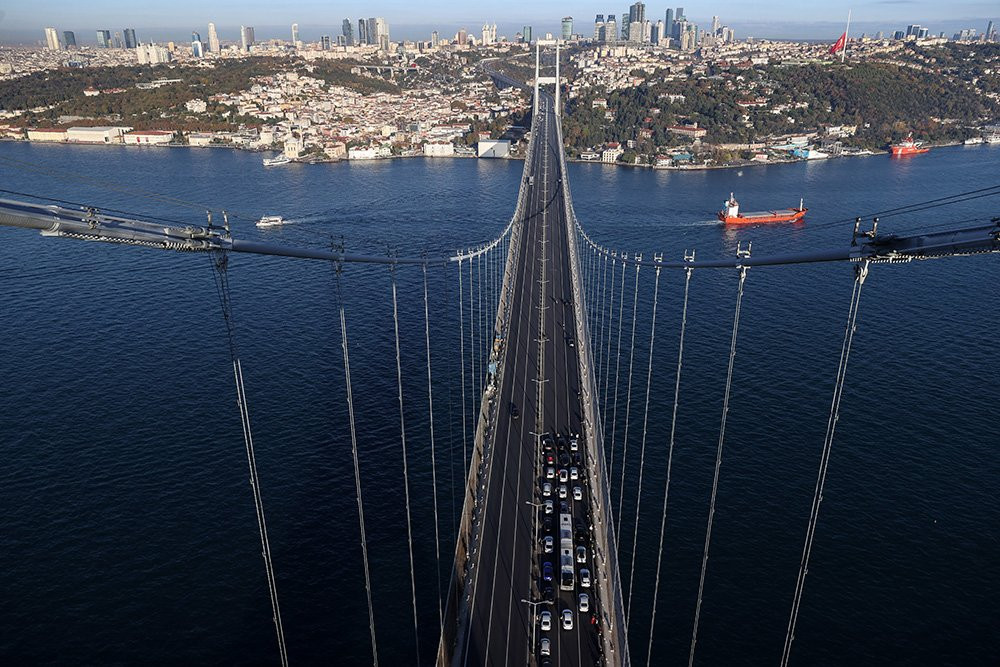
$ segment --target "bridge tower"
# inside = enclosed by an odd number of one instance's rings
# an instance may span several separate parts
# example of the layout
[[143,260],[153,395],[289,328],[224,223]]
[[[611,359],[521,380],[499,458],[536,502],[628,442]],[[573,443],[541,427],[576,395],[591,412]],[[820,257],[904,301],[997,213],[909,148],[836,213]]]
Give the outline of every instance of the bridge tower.
[[[556,115],[561,115],[560,98],[560,40],[556,39],[548,40],[540,40],[536,40],[536,52],[534,86],[533,111],[533,115],[538,114],[539,89],[540,85],[549,84],[555,84],[555,111]],[[542,46],[555,46],[556,54],[555,73],[555,77],[544,77],[540,76],[540,54]]]

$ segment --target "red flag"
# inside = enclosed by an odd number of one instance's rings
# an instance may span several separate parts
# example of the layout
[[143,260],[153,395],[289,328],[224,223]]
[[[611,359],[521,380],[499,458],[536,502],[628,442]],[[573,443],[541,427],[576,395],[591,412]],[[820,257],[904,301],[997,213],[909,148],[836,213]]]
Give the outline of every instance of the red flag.
[[834,45],[830,48],[829,53],[834,54],[841,50],[845,48],[847,35],[845,31],[839,38]]

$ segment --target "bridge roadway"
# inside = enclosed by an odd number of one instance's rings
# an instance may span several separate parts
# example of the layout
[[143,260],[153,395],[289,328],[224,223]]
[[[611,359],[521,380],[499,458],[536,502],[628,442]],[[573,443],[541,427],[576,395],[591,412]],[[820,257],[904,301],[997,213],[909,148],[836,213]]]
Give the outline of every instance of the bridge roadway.
[[[542,636],[550,639],[551,665],[593,665],[600,661],[599,639],[593,619],[597,587],[580,588],[579,569],[585,567],[595,576],[591,541],[574,542],[573,560],[577,572],[576,591],[561,591],[559,584],[559,480],[546,480],[536,432],[536,411],[541,398],[543,434],[581,432],[580,379],[575,330],[568,234],[558,153],[561,149],[550,96],[542,96],[539,118],[533,124],[535,152],[513,289],[510,329],[503,353],[503,373],[498,398],[496,434],[488,467],[480,542],[473,559],[473,579],[466,626],[459,640],[456,661],[463,665],[505,665],[550,664],[538,653]],[[589,477],[580,465],[579,481],[569,480],[567,503],[575,521],[580,516],[589,526]],[[543,601],[542,562],[552,562],[554,601],[535,606],[522,600]],[[552,482],[554,513],[544,514],[541,486],[544,481]],[[541,632],[537,615],[547,608],[552,613],[552,630]],[[544,322],[543,372],[538,373],[539,320]],[[561,629],[562,610],[572,609],[574,628],[568,631]],[[578,612],[578,593],[590,594],[591,612]],[[554,553],[543,554],[541,541],[544,534],[554,535]],[[587,548],[587,564],[576,564],[575,547],[583,543]],[[584,489],[584,501],[572,501],[572,487],[578,484]],[[544,517],[552,517],[552,531],[544,532]],[[539,310],[544,286],[544,313]],[[579,451],[586,466],[583,442]]]

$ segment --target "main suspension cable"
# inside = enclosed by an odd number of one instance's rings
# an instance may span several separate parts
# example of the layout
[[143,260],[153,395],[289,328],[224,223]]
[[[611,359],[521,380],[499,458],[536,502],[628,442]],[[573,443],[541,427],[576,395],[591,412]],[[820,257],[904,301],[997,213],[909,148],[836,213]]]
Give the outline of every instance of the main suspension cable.
[[651,664],[651,655],[655,624],[656,606],[660,581],[661,569],[667,512],[667,506],[672,468],[672,460],[674,448],[679,399],[679,395],[684,347],[684,338],[686,329],[688,300],[690,280],[693,270],[689,268],[686,272],[679,340],[677,364],[675,377],[674,400],[672,412],[665,480],[663,505],[661,515],[661,525],[652,606],[646,663],[647,667]]
[[228,256],[226,250],[218,250],[209,254],[217,291],[224,320],[237,394],[237,399],[250,474],[250,481],[257,519],[273,617],[279,650],[280,661],[283,667],[287,667],[288,659],[276,585],[276,577],[271,555],[252,435],[251,423],[245,391],[242,368],[235,336],[235,325],[232,312],[231,294],[228,278]]
[[373,664],[377,667],[378,658],[369,563],[363,504],[355,418],[349,356],[349,350],[344,301],[341,282],[342,263],[335,264],[337,300],[338,301],[347,402],[354,471],[354,476],[363,562],[366,597],[367,601]]
[[869,271],[869,262],[866,260],[855,266],[855,278],[842,348],[821,455],[821,459],[797,579],[781,661],[781,667],[787,667],[796,626],[818,518],[836,426],[839,419],[840,404],[844,387],[847,367],[855,331],[862,288]]
[[395,350],[397,377],[397,393],[399,406],[400,426],[400,433],[402,453],[408,546],[409,554],[412,602],[417,664],[420,660],[419,635],[418,625],[413,548],[407,455],[402,382],[399,325],[397,297],[396,266],[390,263],[390,268],[394,329]]
[[703,594],[715,509],[718,485],[729,405],[741,307],[747,270],[747,266],[741,266],[739,270],[739,285],[734,317],[722,413],[708,519],[699,583],[688,665],[692,667],[694,660]]

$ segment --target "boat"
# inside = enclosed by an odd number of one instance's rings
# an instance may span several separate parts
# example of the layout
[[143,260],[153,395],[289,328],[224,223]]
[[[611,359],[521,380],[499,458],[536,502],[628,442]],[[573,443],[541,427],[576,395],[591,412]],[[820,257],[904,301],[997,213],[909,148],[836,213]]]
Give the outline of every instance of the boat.
[[263,158],[263,166],[277,166],[287,164],[291,162],[290,158],[282,154],[272,158]]
[[983,142],[987,144],[1000,144],[1000,132],[996,132],[984,136]]
[[264,215],[256,224],[257,227],[270,227],[279,226],[283,224],[283,218],[280,216],[270,216]]
[[740,213],[739,204],[732,192],[729,199],[724,205],[724,209],[717,213],[718,219],[727,224],[750,224],[792,222],[800,220],[804,216],[808,209],[804,207],[802,199],[799,207],[758,212]]
[[972,137],[964,140],[964,145],[974,145],[981,144],[985,141],[983,137]]
[[929,148],[923,147],[922,142],[914,141],[912,137],[912,133],[910,133],[905,140],[897,144],[890,145],[890,152],[892,156],[904,156],[929,152]]

